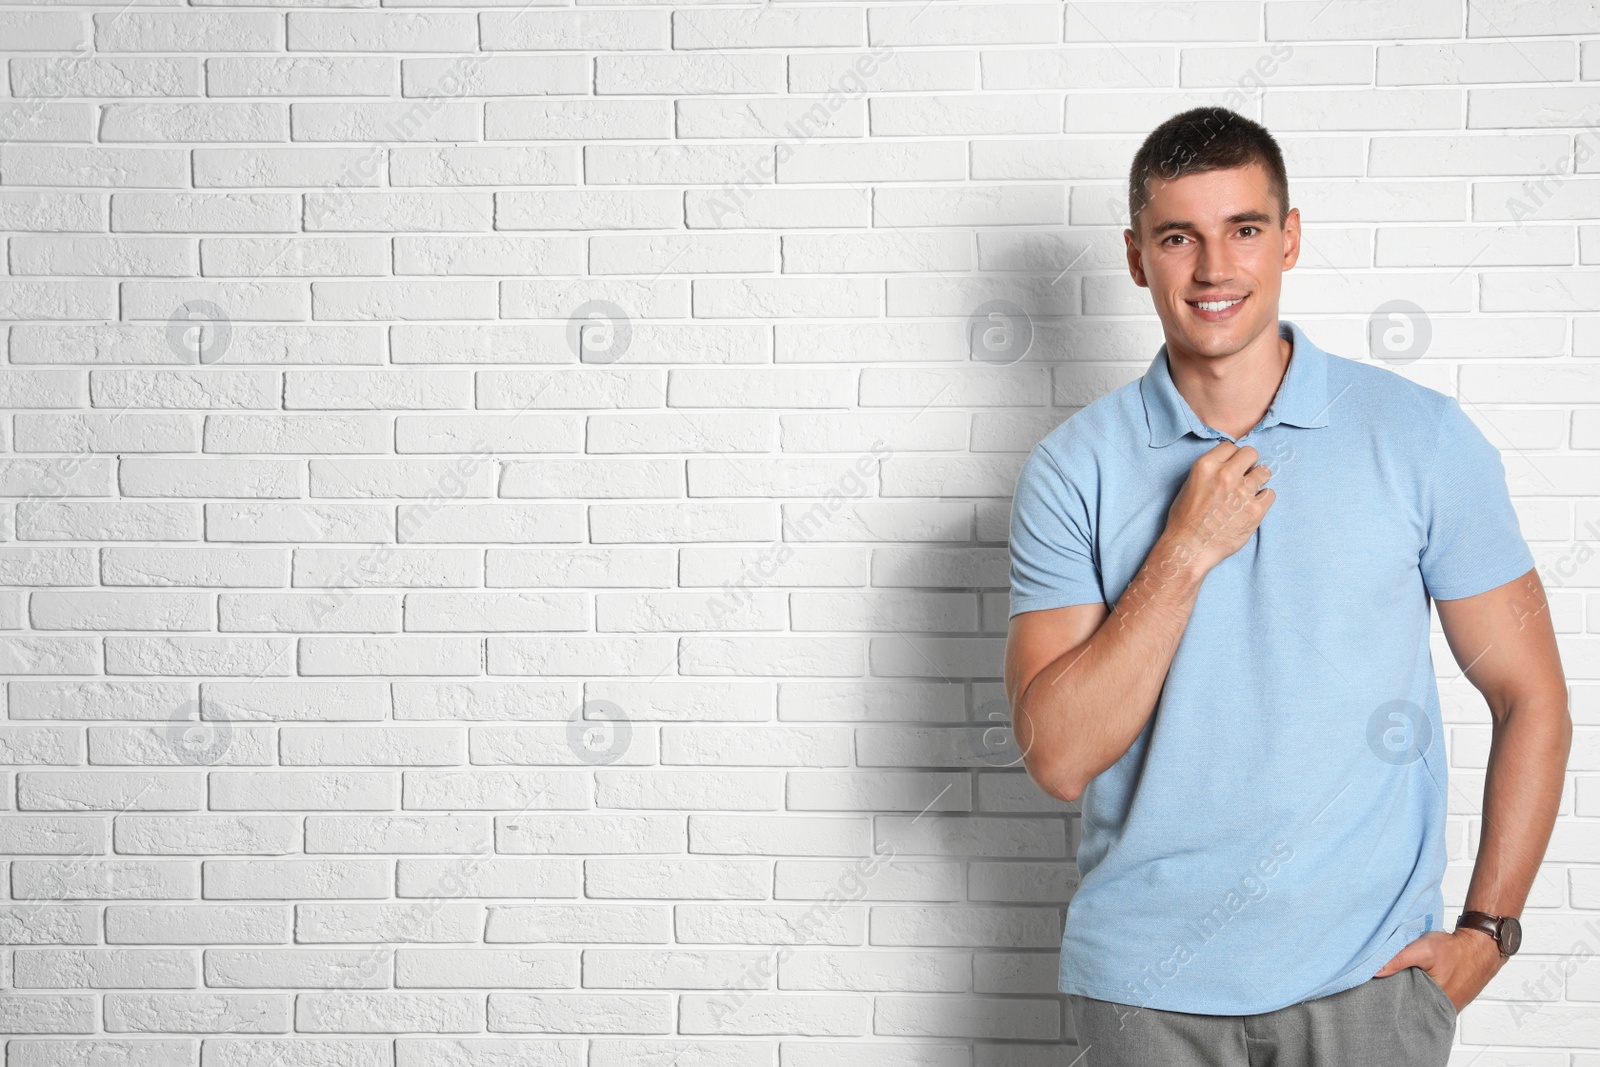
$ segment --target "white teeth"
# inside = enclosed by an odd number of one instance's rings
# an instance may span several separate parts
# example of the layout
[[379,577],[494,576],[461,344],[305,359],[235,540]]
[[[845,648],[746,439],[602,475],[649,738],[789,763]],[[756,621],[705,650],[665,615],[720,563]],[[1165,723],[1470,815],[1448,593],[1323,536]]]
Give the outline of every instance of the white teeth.
[[1240,298],[1230,301],[1198,302],[1194,305],[1203,310],[1214,312],[1223,310],[1234,305],[1244,298]]

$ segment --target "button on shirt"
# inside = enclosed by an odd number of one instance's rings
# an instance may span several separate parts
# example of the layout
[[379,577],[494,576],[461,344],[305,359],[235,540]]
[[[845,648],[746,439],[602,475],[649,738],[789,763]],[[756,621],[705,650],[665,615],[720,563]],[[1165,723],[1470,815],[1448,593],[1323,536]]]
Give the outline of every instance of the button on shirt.
[[[1255,1014],[1355,987],[1423,932],[1447,928],[1440,884],[1446,863],[1447,765],[1430,639],[1429,600],[1470,597],[1517,579],[1535,566],[1510,503],[1500,456],[1455,399],[1383,369],[1323,352],[1293,322],[1279,321],[1293,352],[1272,404],[1260,422],[1236,442],[1257,447],[1277,497],[1249,541],[1206,574],[1153,712],[1126,754],[1090,782],[1081,796],[1080,885],[1068,907],[1058,978],[1061,991],[1119,1003],[1201,1014]],[[1175,388],[1164,344],[1145,374],[1076,412],[1032,449],[1017,479],[1010,530],[1011,614],[1085,603],[1117,604],[1165,527],[1167,512],[1197,457],[1232,437],[1203,423]]]

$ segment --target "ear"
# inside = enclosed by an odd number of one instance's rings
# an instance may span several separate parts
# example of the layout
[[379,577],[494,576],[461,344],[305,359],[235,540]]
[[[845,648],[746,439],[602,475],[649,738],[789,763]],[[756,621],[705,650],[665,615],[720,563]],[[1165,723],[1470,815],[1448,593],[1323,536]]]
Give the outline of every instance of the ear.
[[1297,208],[1291,208],[1285,219],[1284,226],[1284,246],[1283,271],[1291,270],[1296,263],[1300,252],[1302,235],[1300,214]]
[[1142,256],[1134,232],[1131,228],[1124,230],[1125,249],[1130,275],[1138,286],[1148,288],[1148,282],[1142,266]]

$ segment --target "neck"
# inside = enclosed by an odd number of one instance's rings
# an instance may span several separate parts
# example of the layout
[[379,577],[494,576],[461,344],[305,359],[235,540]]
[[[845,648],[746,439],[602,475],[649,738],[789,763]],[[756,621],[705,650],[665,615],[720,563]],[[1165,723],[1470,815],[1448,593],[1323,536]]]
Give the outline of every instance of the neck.
[[1283,379],[1292,355],[1292,342],[1280,336],[1276,321],[1270,330],[1264,330],[1237,352],[1220,356],[1205,356],[1168,341],[1167,348],[1169,370],[1175,387],[1197,416],[1208,425],[1237,439],[1252,430],[1265,415]]

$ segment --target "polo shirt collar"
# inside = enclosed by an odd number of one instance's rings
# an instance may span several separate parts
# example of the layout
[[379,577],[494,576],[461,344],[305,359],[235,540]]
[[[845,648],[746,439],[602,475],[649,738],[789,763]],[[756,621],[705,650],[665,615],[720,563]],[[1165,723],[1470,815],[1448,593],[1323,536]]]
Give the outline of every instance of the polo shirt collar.
[[[1304,427],[1328,426],[1327,373],[1328,355],[1310,341],[1297,325],[1286,320],[1279,320],[1279,334],[1293,342],[1292,354],[1283,379],[1268,410],[1256,429],[1262,429],[1281,423]],[[1167,346],[1164,342],[1141,380],[1141,393],[1146,413],[1152,447],[1163,447],[1191,432],[1202,438],[1220,439],[1222,435],[1199,419],[1176,388],[1170,373]]]

